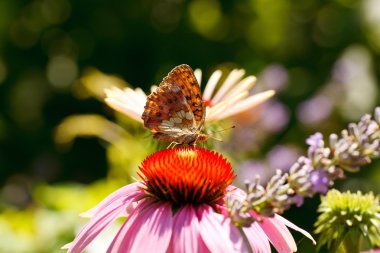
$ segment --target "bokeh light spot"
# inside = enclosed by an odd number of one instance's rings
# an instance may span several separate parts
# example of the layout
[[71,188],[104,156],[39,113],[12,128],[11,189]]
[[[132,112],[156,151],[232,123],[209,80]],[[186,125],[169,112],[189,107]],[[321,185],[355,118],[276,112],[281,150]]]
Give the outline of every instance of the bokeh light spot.
[[228,29],[228,21],[224,18],[218,1],[213,0],[201,1],[203,0],[198,0],[192,2],[189,7],[189,12],[190,20],[194,30],[200,34],[208,39],[213,40],[219,40],[224,38],[227,33]]
[[54,86],[58,88],[65,88],[71,84],[76,78],[78,73],[78,67],[76,63],[72,58],[65,56],[56,56],[51,59],[48,64],[47,69],[47,77],[50,83]]

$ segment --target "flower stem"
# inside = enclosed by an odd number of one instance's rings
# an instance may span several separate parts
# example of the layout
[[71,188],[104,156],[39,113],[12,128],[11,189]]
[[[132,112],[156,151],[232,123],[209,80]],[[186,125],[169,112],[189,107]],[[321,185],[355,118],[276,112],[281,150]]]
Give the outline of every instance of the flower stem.
[[345,237],[343,241],[343,245],[346,253],[359,253],[360,251],[360,245],[362,240],[362,236],[360,232],[357,230],[352,230],[354,231],[350,231]]

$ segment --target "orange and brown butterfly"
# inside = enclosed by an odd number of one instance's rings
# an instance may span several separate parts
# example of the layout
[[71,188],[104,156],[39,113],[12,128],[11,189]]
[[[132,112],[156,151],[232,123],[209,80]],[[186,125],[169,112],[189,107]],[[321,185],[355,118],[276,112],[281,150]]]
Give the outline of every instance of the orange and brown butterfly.
[[182,64],[170,71],[160,84],[156,91],[152,93],[148,96],[142,117],[144,124],[154,134],[153,138],[172,143],[175,145],[180,144],[185,144],[195,146],[197,142],[205,142],[210,136],[202,132],[205,119],[205,103],[202,99],[200,87],[197,81],[193,71],[189,65]]

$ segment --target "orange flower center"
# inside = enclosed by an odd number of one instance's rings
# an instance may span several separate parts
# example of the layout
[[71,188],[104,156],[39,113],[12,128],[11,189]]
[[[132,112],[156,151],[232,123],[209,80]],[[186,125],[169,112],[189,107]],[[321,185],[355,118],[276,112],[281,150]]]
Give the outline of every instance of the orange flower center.
[[141,173],[138,173],[140,177],[145,185],[145,190],[149,195],[162,201],[170,201],[176,206],[180,206],[186,204],[191,204],[195,205],[204,204],[214,205],[225,196],[227,186],[231,184],[236,175],[235,175],[229,162],[219,154],[203,148],[176,148],[163,150],[155,153],[144,160],[140,168]]

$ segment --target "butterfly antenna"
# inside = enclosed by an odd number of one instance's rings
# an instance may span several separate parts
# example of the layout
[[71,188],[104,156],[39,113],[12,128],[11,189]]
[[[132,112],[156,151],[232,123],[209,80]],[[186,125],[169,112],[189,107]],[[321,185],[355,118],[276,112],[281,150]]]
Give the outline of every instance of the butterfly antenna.
[[223,142],[223,140],[219,138],[214,137],[211,135],[209,135],[209,138],[222,142]]
[[231,129],[236,128],[236,127],[234,124],[233,126],[223,129],[210,133],[213,134],[223,132]]
[[223,142],[223,140],[219,138],[214,137],[213,135],[216,133],[225,132],[223,131],[229,130],[235,128],[235,125],[232,126],[224,129],[222,129],[218,131],[213,132],[209,134],[209,138],[222,142]]

